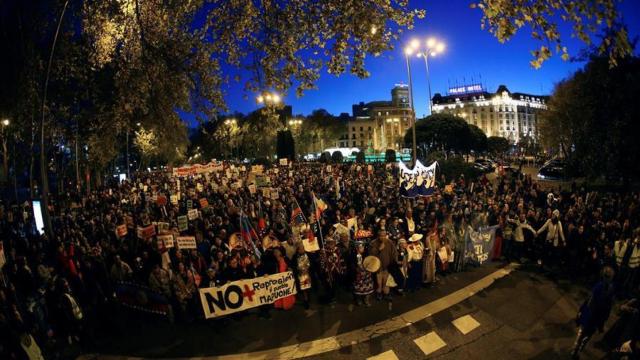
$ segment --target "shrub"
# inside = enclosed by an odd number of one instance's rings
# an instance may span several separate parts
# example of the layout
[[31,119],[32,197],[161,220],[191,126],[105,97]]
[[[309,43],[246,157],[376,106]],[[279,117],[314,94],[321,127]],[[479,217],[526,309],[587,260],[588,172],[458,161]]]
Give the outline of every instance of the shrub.
[[339,151],[335,151],[331,156],[332,161],[335,163],[342,163],[343,161],[343,154]]
[[355,161],[358,163],[365,163],[365,155],[363,151],[360,151],[356,153],[355,157]]

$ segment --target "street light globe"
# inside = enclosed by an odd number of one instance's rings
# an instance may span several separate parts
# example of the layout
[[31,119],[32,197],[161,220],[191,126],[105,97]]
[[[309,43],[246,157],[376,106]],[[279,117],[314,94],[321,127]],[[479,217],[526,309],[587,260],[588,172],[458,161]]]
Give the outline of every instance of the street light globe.
[[435,38],[429,38],[426,43],[428,49],[429,48],[434,48],[432,47],[436,46],[436,42]]
[[412,39],[410,43],[411,48],[415,50],[419,48],[420,44],[419,40],[417,39]]
[[260,103],[264,102],[264,97],[262,96],[258,96],[257,98],[257,102]]
[[272,97],[272,101],[275,103],[279,103],[281,100],[280,96],[278,94],[274,94],[270,97]]
[[264,98],[266,102],[270,102],[272,100],[272,96],[269,94],[268,94],[264,96]]
[[445,44],[443,43],[438,43],[435,48],[436,51],[439,52],[443,52],[445,48]]
[[407,56],[409,56],[413,54],[414,50],[415,49],[413,49],[409,46],[407,47],[406,47],[404,51]]
[[2,125],[4,126],[8,126],[10,123],[9,119],[3,119],[2,121]]

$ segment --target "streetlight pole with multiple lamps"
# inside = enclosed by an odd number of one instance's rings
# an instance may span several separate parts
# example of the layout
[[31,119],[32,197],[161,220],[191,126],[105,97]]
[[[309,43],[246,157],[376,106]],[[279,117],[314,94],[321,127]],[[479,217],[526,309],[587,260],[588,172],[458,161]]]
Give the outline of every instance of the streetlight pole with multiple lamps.
[[414,39],[405,47],[404,51],[409,81],[410,105],[413,113],[412,132],[412,165],[415,166],[417,157],[416,144],[416,122],[417,118],[415,113],[415,109],[413,95],[413,89],[410,60],[409,59],[414,53],[419,57],[424,58],[427,76],[430,116],[432,112],[432,100],[428,59],[443,51],[445,46],[443,42],[439,42],[434,38],[429,38],[425,43],[425,47],[421,48],[419,39]]

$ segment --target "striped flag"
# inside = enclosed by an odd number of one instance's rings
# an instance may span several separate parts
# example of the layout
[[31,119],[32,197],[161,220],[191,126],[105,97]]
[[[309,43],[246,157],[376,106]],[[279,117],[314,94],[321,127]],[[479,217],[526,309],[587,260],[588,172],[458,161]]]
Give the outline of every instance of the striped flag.
[[240,218],[240,232],[245,248],[249,251],[253,251],[256,256],[260,257],[261,255],[257,247],[255,242],[260,240],[258,235],[251,225],[248,217],[241,211]]
[[291,219],[290,221],[292,225],[301,225],[307,222],[302,211],[296,200],[296,202],[292,210]]
[[318,198],[313,193],[313,199],[315,211],[315,217],[316,219],[320,219],[323,212],[327,209],[327,205],[322,199]]

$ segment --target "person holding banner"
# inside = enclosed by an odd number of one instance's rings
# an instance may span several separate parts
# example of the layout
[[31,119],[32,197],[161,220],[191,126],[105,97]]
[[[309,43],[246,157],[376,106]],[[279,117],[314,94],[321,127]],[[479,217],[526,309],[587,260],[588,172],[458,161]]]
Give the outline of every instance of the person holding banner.
[[376,297],[378,300],[382,300],[383,296],[391,303],[390,288],[388,285],[389,271],[389,267],[397,259],[397,253],[395,245],[390,241],[384,229],[380,229],[378,232],[378,238],[370,243],[370,255],[376,256],[380,260],[381,264],[380,268],[376,274]]
[[296,252],[293,256],[292,261],[292,267],[293,271],[296,276],[296,285],[298,289],[298,293],[302,295],[305,309],[309,309],[309,293],[312,286],[311,275],[311,262],[304,248],[303,244],[298,242]]
[[[279,299],[275,301],[274,306],[276,309],[289,310],[295,305],[295,295],[289,295],[289,296]],[[273,254],[277,263],[278,273],[283,273],[288,271],[288,266],[285,258],[278,247],[273,252]]]

